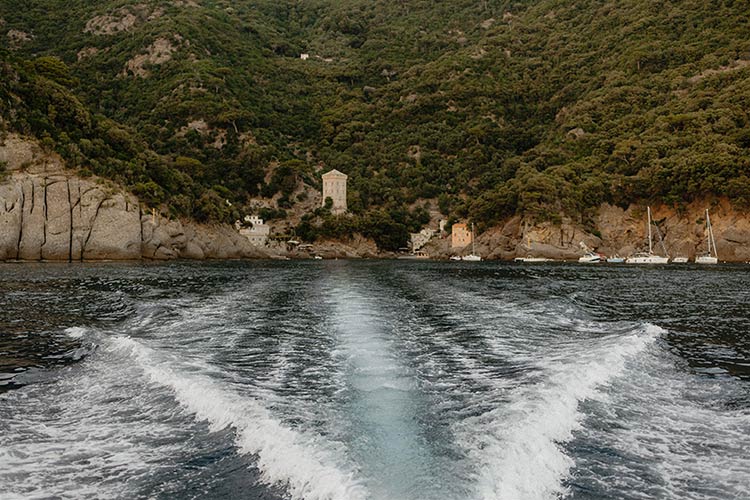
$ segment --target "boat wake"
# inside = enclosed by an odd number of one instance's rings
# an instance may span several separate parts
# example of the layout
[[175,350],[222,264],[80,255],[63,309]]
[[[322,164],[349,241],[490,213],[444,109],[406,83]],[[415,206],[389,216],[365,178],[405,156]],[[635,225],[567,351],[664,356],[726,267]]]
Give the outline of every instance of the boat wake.
[[280,423],[259,403],[223,388],[207,377],[185,373],[168,365],[151,349],[128,337],[118,337],[113,340],[116,347],[131,353],[141,368],[153,382],[171,389],[179,403],[197,418],[208,422],[213,432],[229,427],[234,428],[236,435],[236,444],[242,453],[256,456],[262,480],[268,485],[284,487],[292,499],[317,500],[354,500],[367,498],[365,489],[355,478],[355,471],[346,469],[342,451],[330,442],[325,442],[322,437],[304,434]]
[[654,325],[646,325],[642,330],[631,335],[605,338],[587,347],[552,359],[538,361],[543,375],[543,379],[530,385],[522,385],[510,391],[505,404],[489,412],[465,420],[457,425],[458,434],[467,449],[467,453],[477,465],[477,498],[488,499],[506,498],[535,500],[558,498],[566,495],[565,481],[574,465],[573,459],[565,452],[563,445],[572,439],[575,431],[580,428],[583,415],[578,406],[586,399],[601,397],[602,387],[625,371],[629,360],[650,345],[664,330]]

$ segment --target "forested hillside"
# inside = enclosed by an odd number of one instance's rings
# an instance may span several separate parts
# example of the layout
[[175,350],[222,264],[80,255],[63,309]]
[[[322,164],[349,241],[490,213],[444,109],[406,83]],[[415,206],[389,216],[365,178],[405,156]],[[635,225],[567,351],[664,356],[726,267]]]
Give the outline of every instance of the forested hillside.
[[260,0],[86,1],[30,0],[19,10],[17,2],[0,0],[3,69],[0,102],[5,127],[37,136],[80,169],[123,182],[149,203],[166,207],[175,215],[230,222],[252,199],[276,197],[278,217],[297,202],[295,188],[301,182],[317,187],[321,168],[335,168],[350,175],[349,206],[356,216],[338,220],[321,211],[303,221],[298,233],[309,238],[361,231],[390,249],[402,245],[407,233],[426,221],[423,205],[430,199],[447,216],[472,218],[482,229],[518,212],[553,221],[566,214],[585,223],[602,201],[622,205],[644,201],[661,201],[679,206],[698,197],[725,196],[740,206],[750,204],[750,132],[747,105],[750,100],[750,19],[746,3],[732,0],[435,1],[419,0]]

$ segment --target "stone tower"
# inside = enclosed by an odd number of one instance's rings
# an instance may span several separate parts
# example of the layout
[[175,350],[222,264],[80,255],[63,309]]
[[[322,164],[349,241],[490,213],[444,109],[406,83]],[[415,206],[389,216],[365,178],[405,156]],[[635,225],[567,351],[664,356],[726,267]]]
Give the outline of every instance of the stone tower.
[[462,248],[468,246],[472,241],[472,234],[468,227],[466,223],[456,223],[452,225],[452,235],[451,248]]
[[332,214],[341,214],[347,212],[347,200],[346,185],[348,176],[336,170],[332,170],[322,175],[323,185],[323,193],[322,206],[325,206],[325,202],[328,197],[332,198],[333,204],[331,210]]

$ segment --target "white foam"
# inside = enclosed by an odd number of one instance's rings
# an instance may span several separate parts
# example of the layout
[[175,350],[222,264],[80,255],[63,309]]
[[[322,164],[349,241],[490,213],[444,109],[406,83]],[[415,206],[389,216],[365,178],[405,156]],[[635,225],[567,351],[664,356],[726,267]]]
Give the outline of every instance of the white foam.
[[[660,351],[637,359],[632,376],[620,378],[613,386],[614,390],[610,402],[592,408],[593,418],[600,422],[616,422],[618,425],[600,425],[584,429],[583,438],[595,443],[621,457],[638,457],[615,465],[617,484],[601,484],[602,491],[648,491],[652,497],[692,500],[711,498],[746,498],[750,487],[750,459],[745,451],[750,448],[750,412],[745,408],[726,407],[726,402],[738,397],[743,398],[746,390],[743,382],[702,376],[681,369]],[[582,483],[600,483],[598,461],[602,458],[594,455],[577,462],[577,473]],[[648,474],[643,473],[643,463],[648,464]]]
[[86,334],[87,330],[86,328],[78,327],[71,327],[64,330],[64,333],[71,338],[72,338],[76,339],[81,338]]
[[[100,358],[67,371],[67,376],[56,384],[32,384],[20,390],[0,395],[0,412],[3,416],[0,435],[0,483],[3,487],[1,498],[103,498],[134,497],[139,483],[153,472],[155,466],[170,467],[170,458],[187,447],[186,440],[179,439],[181,433],[188,434],[189,430],[176,430],[169,421],[170,409],[158,405],[159,396],[147,391],[139,391],[138,384],[126,383],[138,375],[127,365],[116,364],[117,360]],[[177,442],[154,444],[152,436],[175,436]],[[148,407],[147,415],[141,411]]]
[[325,441],[321,437],[302,433],[289,428],[277,420],[258,402],[223,388],[208,378],[198,375],[181,373],[159,362],[152,350],[128,337],[118,337],[113,340],[119,348],[130,350],[146,374],[155,382],[173,390],[178,401],[199,419],[209,422],[212,430],[219,430],[230,426],[236,430],[236,442],[242,453],[257,455],[263,481],[270,485],[284,486],[292,499],[319,500],[353,500],[366,498],[366,490],[355,478],[354,471],[346,470],[341,453],[333,443]]
[[582,415],[579,411],[579,403],[585,399],[595,397],[600,387],[624,371],[627,360],[641,351],[664,330],[648,324],[642,332],[623,337],[611,338],[597,346],[579,347],[577,352],[570,352],[551,361],[540,360],[539,367],[546,374],[542,381],[512,390],[509,395],[509,403],[481,416],[470,419],[461,424],[459,431],[468,449],[469,456],[478,464],[477,483],[477,497],[484,499],[539,500],[557,498],[566,494],[563,483],[574,463],[561,448],[562,444],[572,439],[574,431],[579,428]]

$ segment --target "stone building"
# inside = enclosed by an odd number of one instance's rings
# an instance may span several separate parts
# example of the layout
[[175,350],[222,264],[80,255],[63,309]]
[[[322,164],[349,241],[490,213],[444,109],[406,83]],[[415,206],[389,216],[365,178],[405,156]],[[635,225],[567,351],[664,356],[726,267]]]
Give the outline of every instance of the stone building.
[[347,212],[347,200],[346,185],[348,176],[334,169],[322,175],[323,185],[322,206],[325,206],[326,199],[330,197],[333,202],[331,209],[331,213],[336,214],[341,214]]
[[427,228],[422,230],[418,233],[410,233],[412,251],[415,252],[419,250],[434,236],[435,232],[434,230]]
[[260,216],[245,216],[244,221],[247,223],[251,224],[251,227],[241,228],[239,230],[240,234],[244,236],[249,240],[251,244],[257,247],[265,246],[267,242],[270,231],[270,226],[264,224],[264,220],[259,217]]
[[472,243],[472,234],[466,223],[457,223],[452,225],[452,233],[451,248],[462,248]]

